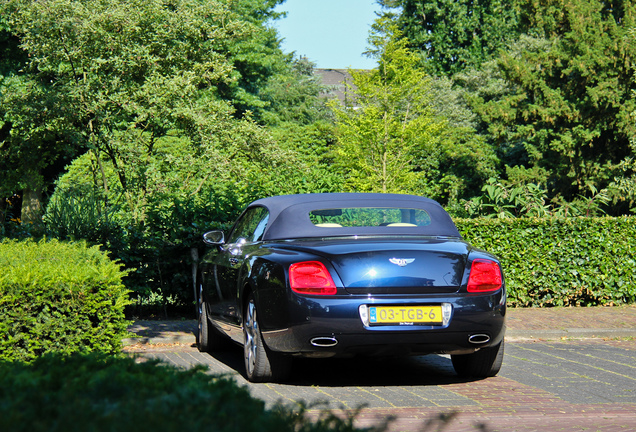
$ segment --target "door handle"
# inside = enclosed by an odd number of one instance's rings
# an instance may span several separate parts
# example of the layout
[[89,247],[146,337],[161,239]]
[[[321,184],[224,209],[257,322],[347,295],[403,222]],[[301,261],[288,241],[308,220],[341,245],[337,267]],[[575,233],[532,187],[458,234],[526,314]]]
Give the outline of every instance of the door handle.
[[230,258],[229,261],[231,265],[237,265],[239,263],[239,259],[237,258]]

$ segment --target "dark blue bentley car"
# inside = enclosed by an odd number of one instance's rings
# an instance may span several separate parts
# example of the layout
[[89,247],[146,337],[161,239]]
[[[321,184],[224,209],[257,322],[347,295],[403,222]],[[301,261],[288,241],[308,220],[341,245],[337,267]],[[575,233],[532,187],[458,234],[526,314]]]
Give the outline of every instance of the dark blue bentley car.
[[495,376],[501,367],[504,349],[505,287],[501,267],[497,258],[464,242],[447,212],[435,201],[416,195],[343,193],[277,196],[255,201],[247,207],[228,233],[213,231],[204,234],[204,242],[210,247],[198,266],[199,351],[214,351],[229,339],[243,345],[247,378],[255,382],[282,380],[288,372],[293,357],[325,358],[335,356],[382,355],[388,356],[439,353],[450,354],[453,366],[459,375],[469,377]]

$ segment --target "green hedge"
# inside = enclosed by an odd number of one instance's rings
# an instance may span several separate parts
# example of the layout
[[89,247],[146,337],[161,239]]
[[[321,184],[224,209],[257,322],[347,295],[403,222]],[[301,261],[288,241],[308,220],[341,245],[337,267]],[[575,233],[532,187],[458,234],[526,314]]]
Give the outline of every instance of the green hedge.
[[90,248],[84,243],[64,243],[56,240],[35,242],[30,240],[25,241],[5,240],[0,243],[0,334],[0,359],[29,361],[49,352],[59,352],[63,353],[95,351],[109,353],[119,352],[121,345],[121,339],[126,336],[125,306],[129,304],[128,291],[121,282],[125,273],[96,246]]
[[0,430],[13,432],[98,431],[136,432],[141,431],[202,431],[233,432],[237,431],[282,432],[359,431],[353,427],[354,416],[339,418],[327,411],[311,421],[305,414],[306,408],[300,404],[294,408],[278,406],[267,410],[264,402],[251,397],[246,387],[240,387],[232,380],[209,375],[201,366],[187,370],[182,370],[154,361],[139,363],[133,358],[92,354],[75,356],[46,355],[30,364],[18,362],[0,362]]
[[465,239],[475,246],[496,254],[502,260],[509,296],[508,304],[512,306],[573,306],[616,305],[636,302],[636,217],[598,218],[537,218],[507,219],[463,219],[455,221]]

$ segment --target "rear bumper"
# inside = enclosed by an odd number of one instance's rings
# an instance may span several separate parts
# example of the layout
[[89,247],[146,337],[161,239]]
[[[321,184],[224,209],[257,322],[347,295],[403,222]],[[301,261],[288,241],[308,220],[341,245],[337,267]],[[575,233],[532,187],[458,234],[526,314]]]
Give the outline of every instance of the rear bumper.
[[[479,348],[496,345],[503,339],[505,330],[505,292],[501,290],[491,295],[433,297],[429,298],[372,298],[364,297],[328,298],[304,297],[293,295],[286,307],[287,325],[278,327],[267,324],[267,317],[261,314],[263,335],[266,345],[272,350],[298,356],[318,357],[363,355],[398,355],[440,353],[470,353]],[[451,304],[451,316],[447,325],[407,325],[365,326],[359,314],[359,305],[437,305],[443,303]]]

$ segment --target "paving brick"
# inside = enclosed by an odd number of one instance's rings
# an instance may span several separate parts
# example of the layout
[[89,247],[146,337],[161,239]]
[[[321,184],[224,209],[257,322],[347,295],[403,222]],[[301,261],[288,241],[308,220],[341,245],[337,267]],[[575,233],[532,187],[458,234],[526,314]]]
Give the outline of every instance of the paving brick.
[[[483,380],[463,381],[456,376],[447,356],[428,356],[379,362],[375,360],[320,362],[300,362],[300,369],[291,382],[280,384],[251,384],[244,380],[241,349],[212,355],[199,353],[194,345],[195,321],[137,323],[132,329],[144,338],[130,341],[125,351],[138,356],[139,361],[155,358],[182,368],[205,364],[212,373],[230,376],[270,406],[277,402],[292,403],[303,400],[309,403],[325,402],[332,409],[354,409],[366,403],[355,424],[362,427],[375,425],[391,416],[397,418],[389,424],[388,432],[427,430],[457,432],[481,430],[496,431],[636,431],[636,306],[595,308],[509,309],[507,334],[512,334],[499,376]],[[631,336],[627,339],[616,338],[613,329]],[[448,424],[441,423],[440,416],[448,417]],[[318,416],[319,410],[312,410],[309,415]],[[610,337],[595,337],[603,334],[614,335]]]

